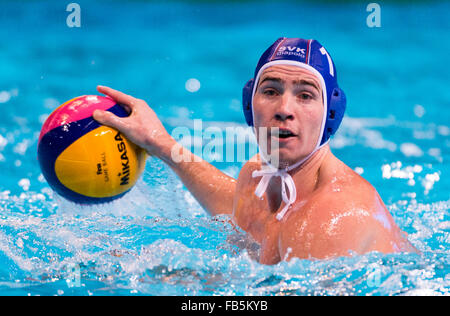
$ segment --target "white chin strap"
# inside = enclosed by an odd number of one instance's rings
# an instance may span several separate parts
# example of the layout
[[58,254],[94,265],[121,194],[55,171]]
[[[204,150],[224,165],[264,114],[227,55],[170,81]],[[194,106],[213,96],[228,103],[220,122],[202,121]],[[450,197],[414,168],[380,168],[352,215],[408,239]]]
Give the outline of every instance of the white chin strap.
[[[315,152],[328,143],[328,141],[321,145],[320,144],[323,134],[328,110],[327,107],[327,101],[326,86],[322,75],[315,69],[309,65],[297,61],[285,60],[277,60],[269,62],[262,67],[255,78],[255,82],[252,93],[252,103],[261,74],[267,68],[274,65],[291,65],[306,69],[316,75],[319,79],[322,87],[324,108],[321,130],[318,140],[314,149],[307,157],[296,163],[283,169],[279,169],[270,164],[261,153],[261,158],[265,164],[262,169],[253,171],[252,177],[262,177],[255,191],[256,197],[257,195],[260,199],[266,191],[269,183],[272,177],[277,176],[281,178],[281,189],[282,199],[285,205],[281,211],[276,216],[277,220],[281,221],[292,204],[296,201],[297,195],[295,183],[292,177],[288,172],[298,167],[308,160]],[[254,119],[253,107],[253,103],[252,106],[252,116]]]
[[263,177],[260,181],[255,190],[255,195],[261,198],[266,191],[270,181],[272,177],[277,176],[281,178],[281,189],[282,199],[285,205],[281,211],[276,215],[276,220],[281,221],[290,207],[297,199],[297,195],[295,183],[292,177],[288,172],[296,168],[301,165],[309,159],[315,152],[329,142],[327,141],[322,145],[315,148],[307,157],[296,163],[283,169],[278,169],[266,162],[261,154],[261,158],[265,163],[261,170],[257,170],[253,171],[252,176],[254,178],[259,177]]

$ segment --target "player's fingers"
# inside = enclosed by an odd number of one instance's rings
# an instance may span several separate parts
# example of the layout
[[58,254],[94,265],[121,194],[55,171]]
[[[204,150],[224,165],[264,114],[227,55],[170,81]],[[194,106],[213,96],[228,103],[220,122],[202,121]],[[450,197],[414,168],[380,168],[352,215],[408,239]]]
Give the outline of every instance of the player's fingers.
[[104,125],[112,127],[118,130],[122,131],[126,128],[126,124],[123,120],[123,119],[108,111],[99,110],[95,110],[93,113],[93,118],[101,124]]
[[107,95],[112,98],[118,103],[124,105],[131,111],[135,109],[137,104],[139,100],[131,96],[119,91],[105,86],[99,86],[101,85],[97,86],[97,90],[101,93]]

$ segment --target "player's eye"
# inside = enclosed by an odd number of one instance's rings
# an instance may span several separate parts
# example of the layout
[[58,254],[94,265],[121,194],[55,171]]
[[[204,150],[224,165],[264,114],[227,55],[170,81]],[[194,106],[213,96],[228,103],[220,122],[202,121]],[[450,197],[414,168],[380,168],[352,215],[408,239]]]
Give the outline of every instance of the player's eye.
[[313,96],[309,93],[303,92],[299,94],[299,96],[301,99],[306,101],[309,100],[313,99]]
[[263,90],[263,94],[269,96],[273,96],[277,95],[278,92],[275,89],[271,88],[267,88]]

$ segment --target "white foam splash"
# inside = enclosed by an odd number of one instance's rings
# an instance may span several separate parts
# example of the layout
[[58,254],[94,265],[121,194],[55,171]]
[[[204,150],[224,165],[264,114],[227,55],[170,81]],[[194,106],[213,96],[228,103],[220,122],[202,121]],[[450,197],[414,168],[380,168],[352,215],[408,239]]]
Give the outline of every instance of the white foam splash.
[[423,152],[416,144],[410,143],[402,143],[400,146],[400,150],[405,156],[410,157],[419,157],[423,156]]

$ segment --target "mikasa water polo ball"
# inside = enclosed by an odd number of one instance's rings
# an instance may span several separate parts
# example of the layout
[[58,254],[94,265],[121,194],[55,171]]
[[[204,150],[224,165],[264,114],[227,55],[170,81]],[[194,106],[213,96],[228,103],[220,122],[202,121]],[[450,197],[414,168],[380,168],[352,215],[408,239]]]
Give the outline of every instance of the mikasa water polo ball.
[[89,95],[75,98],[61,105],[48,117],[43,126],[38,140],[38,158],[43,175],[51,187],[59,194],[69,200],[84,204],[103,203],[119,198],[132,188],[143,171],[145,166],[146,154],[144,150],[127,140],[123,134],[112,128],[101,125],[93,119],[92,114],[97,109],[109,111],[120,117],[128,117],[128,112],[111,98],[101,96]]

